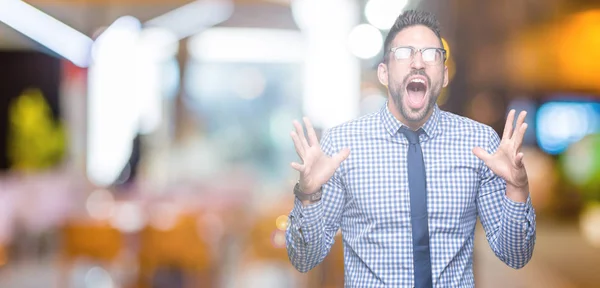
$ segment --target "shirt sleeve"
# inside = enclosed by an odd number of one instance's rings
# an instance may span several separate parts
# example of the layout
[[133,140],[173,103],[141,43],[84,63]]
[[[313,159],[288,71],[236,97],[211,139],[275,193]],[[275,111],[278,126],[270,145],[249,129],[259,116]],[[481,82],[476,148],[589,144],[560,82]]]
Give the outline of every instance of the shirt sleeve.
[[[304,207],[301,201],[295,198],[294,208],[289,215],[289,225],[286,231],[286,246],[289,258],[293,266],[300,272],[305,273],[321,263],[330,250],[334,242],[334,237],[340,225],[341,217],[345,200],[345,189],[342,180],[342,174],[343,164],[336,171],[331,179],[322,186],[322,200]],[[334,146],[332,142],[331,133],[329,133],[322,139],[321,147],[326,155],[331,156],[339,151]]]
[[[478,215],[485,231],[487,240],[491,248],[499,259],[509,266],[516,269],[522,268],[528,263],[532,256],[536,239],[536,231],[535,212],[529,196],[524,203],[514,201],[506,196],[506,184],[505,180],[495,174],[482,162],[480,173],[480,186],[477,198],[477,205]],[[493,129],[489,128],[490,132],[489,142],[485,149],[489,153],[494,153],[498,148],[500,143],[500,139],[498,135]]]

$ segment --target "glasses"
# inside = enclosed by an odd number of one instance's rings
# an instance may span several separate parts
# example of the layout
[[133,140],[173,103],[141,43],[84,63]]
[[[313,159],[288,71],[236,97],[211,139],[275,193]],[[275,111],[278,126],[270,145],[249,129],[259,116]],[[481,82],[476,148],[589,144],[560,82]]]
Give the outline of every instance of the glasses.
[[410,60],[414,59],[416,52],[420,52],[422,59],[426,64],[431,65],[441,64],[446,58],[446,50],[442,48],[422,48],[418,49],[414,47],[410,46],[403,46],[401,47],[395,47],[390,49],[394,56],[396,60],[401,61]]

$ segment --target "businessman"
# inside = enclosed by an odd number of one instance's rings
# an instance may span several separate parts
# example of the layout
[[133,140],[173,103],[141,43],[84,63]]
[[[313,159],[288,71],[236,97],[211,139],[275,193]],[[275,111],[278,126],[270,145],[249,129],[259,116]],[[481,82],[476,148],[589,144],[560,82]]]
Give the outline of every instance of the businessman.
[[527,126],[524,112],[520,113],[514,127],[515,110],[509,112],[501,139],[491,127],[439,109],[436,102],[442,88],[448,84],[448,69],[445,65],[446,53],[443,47],[437,21],[431,13],[410,10],[400,15],[389,32],[384,44],[385,54],[377,70],[379,81],[388,89],[388,100],[380,111],[342,124],[327,131],[320,143],[308,118],[303,119],[307,133],[298,121],[294,121],[295,130],[290,134],[301,163],[290,163],[299,173],[299,182],[294,186],[295,201],[286,235],[286,244],[290,261],[299,272],[307,272],[323,261],[332,246],[335,233],[341,228],[344,249],[345,287],[474,287],[473,260],[474,233],[477,216],[482,223],[489,245],[499,259],[511,267],[519,270],[531,259],[536,237],[535,213],[530,200],[527,175],[520,149]]

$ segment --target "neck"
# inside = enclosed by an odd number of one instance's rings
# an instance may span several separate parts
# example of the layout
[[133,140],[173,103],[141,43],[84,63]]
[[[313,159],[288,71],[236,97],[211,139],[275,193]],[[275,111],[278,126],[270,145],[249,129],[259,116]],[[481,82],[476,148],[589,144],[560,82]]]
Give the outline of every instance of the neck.
[[431,116],[433,112],[433,109],[430,110],[422,120],[418,121],[411,121],[404,118],[398,109],[397,106],[392,98],[393,97],[388,97],[389,101],[388,102],[388,107],[392,115],[399,121],[403,124],[408,127],[412,130],[415,131],[422,127],[428,120]]

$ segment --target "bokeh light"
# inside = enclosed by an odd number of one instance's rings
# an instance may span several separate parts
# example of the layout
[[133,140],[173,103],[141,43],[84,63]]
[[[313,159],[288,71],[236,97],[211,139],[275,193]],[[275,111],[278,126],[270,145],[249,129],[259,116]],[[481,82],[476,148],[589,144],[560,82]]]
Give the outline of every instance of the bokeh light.
[[113,196],[110,191],[103,189],[99,189],[92,192],[88,197],[86,201],[86,209],[90,217],[99,220],[105,220],[109,219],[112,215],[114,211],[115,205]]
[[537,115],[537,138],[539,146],[547,153],[552,154],[557,154],[561,153],[571,144],[581,139],[586,135],[596,132],[600,132],[600,103],[594,103],[558,101],[556,102],[549,102],[540,106]]
[[562,166],[567,180],[583,191],[587,198],[600,201],[600,134],[593,134],[585,137],[579,141],[571,145],[561,157]]
[[395,22],[397,18],[402,12],[406,6],[409,0],[369,0],[365,6],[365,16],[368,22],[372,25],[379,29],[384,30],[389,30]]
[[150,213],[148,213],[149,223],[151,226],[158,230],[165,231],[171,230],[176,225],[180,212],[180,208],[176,204],[168,202],[163,202],[161,203],[157,203],[152,206]]
[[114,213],[110,219],[110,224],[115,228],[125,233],[133,233],[138,232],[144,227],[146,223],[146,219],[140,206],[138,203],[130,202],[122,202],[116,204]]
[[348,38],[348,43],[350,51],[357,57],[364,59],[368,59],[374,57],[381,51],[383,43],[383,38],[381,33],[378,29],[371,25],[367,24],[360,24],[353,28]]
[[276,226],[278,230],[284,231],[287,229],[289,224],[288,217],[287,215],[282,215],[276,218]]
[[90,269],[85,275],[85,287],[90,288],[110,288],[115,287],[113,280],[109,272],[104,269],[97,266]]
[[285,232],[278,229],[277,229],[272,233],[271,238],[272,245],[276,248],[285,248]]
[[582,234],[584,238],[588,243],[596,248],[600,248],[600,204],[596,203],[585,206],[581,214],[580,221],[580,226]]

